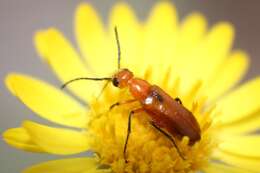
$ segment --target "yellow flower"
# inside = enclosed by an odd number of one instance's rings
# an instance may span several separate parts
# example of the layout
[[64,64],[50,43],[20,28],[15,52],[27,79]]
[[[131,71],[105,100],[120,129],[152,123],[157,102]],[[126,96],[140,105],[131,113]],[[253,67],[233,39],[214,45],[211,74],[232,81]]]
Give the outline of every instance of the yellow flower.
[[74,154],[90,150],[95,153],[92,157],[68,159],[46,162],[27,169],[25,173],[48,172],[138,172],[142,173],[151,172],[191,172],[202,171],[210,173],[221,172],[257,172],[260,164],[260,136],[251,132],[257,130],[260,125],[260,78],[255,78],[240,86],[233,89],[243,76],[248,66],[248,55],[240,50],[231,50],[234,36],[234,30],[230,23],[220,22],[208,29],[206,19],[200,13],[193,13],[179,23],[176,10],[173,5],[167,2],[160,2],[153,8],[147,21],[143,22],[138,21],[132,9],[126,3],[119,3],[114,6],[110,14],[108,27],[104,27],[94,8],[88,4],[82,4],[77,8],[75,18],[75,32],[80,54],[57,29],[51,28],[37,32],[35,36],[36,49],[63,83],[77,77],[110,77],[117,71],[117,50],[113,28],[117,25],[121,44],[122,58],[121,66],[130,69],[135,75],[161,87],[174,98],[179,96],[186,108],[192,111],[200,124],[202,139],[192,146],[188,146],[188,137],[177,140],[177,144],[186,159],[182,159],[171,143],[166,137],[149,125],[147,120],[148,114],[140,113],[134,116],[132,124],[132,131],[128,145],[127,154],[128,164],[124,161],[123,150],[127,129],[127,116],[132,109],[141,105],[131,104],[117,107],[109,112],[109,107],[114,103],[132,98],[128,91],[115,88],[111,85],[106,88],[100,98],[96,99],[102,88],[104,82],[84,81],[78,81],[68,86],[69,91],[76,95],[82,102],[77,101],[69,94],[49,84],[29,76],[21,74],[9,74],[6,79],[6,84],[9,90],[34,112],[46,119],[63,126],[61,127],[51,127],[30,121],[24,121],[20,127],[6,130],[3,135],[5,141],[12,146],[26,151],[65,155]]

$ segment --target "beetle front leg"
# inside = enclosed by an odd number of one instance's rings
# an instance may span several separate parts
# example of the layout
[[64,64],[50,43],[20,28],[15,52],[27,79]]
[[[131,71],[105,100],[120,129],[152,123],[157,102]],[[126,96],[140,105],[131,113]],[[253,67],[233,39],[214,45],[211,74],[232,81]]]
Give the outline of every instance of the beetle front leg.
[[126,155],[127,147],[128,142],[131,131],[131,123],[132,115],[136,113],[143,112],[144,110],[143,108],[140,108],[130,111],[128,118],[128,123],[127,134],[124,147],[124,151],[123,151],[125,162],[127,163]]
[[129,100],[118,102],[115,103],[110,106],[109,110],[111,110],[116,106],[118,106],[131,103],[139,100],[134,99],[130,99],[132,100]]

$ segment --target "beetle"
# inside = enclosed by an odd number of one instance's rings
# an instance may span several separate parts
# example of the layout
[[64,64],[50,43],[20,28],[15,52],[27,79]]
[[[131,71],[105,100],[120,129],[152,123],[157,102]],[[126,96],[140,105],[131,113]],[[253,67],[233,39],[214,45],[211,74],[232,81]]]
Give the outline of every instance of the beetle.
[[126,162],[127,162],[126,156],[127,146],[129,138],[131,131],[131,120],[133,115],[140,112],[146,112],[150,119],[150,124],[156,129],[168,138],[173,144],[181,158],[185,161],[185,157],[182,154],[177,145],[174,138],[180,139],[185,136],[189,137],[189,145],[193,145],[193,144],[201,139],[201,132],[200,127],[196,119],[192,113],[188,109],[184,107],[180,99],[178,98],[173,98],[157,85],[152,85],[145,80],[135,77],[133,73],[128,69],[120,67],[121,53],[118,32],[115,26],[115,35],[117,44],[118,52],[118,71],[111,77],[98,78],[94,78],[82,77],[73,79],[69,81],[62,85],[62,88],[66,87],[69,83],[79,80],[85,80],[108,81],[101,91],[103,91],[109,82],[112,82],[113,86],[120,88],[128,88],[130,92],[133,97],[133,99],[115,103],[110,106],[110,110],[117,106],[126,104],[138,101],[140,104],[140,108],[131,110],[128,116],[128,124],[127,135],[125,141],[123,154]]

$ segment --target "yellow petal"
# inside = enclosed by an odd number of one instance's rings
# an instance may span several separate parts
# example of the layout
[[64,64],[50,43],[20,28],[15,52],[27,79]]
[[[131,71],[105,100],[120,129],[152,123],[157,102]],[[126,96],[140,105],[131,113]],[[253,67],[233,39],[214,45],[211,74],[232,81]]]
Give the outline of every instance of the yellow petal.
[[38,146],[32,141],[30,136],[24,128],[13,128],[6,130],[3,134],[3,138],[6,143],[18,149],[19,149],[32,152],[43,152],[45,151]]
[[189,61],[183,69],[182,77],[183,81],[183,90],[184,92],[198,80],[207,80],[218,68],[223,62],[227,55],[229,51],[233,41],[234,34],[234,30],[230,23],[222,22],[215,25],[208,34],[202,42],[192,51],[188,55]]
[[220,160],[228,164],[235,166],[239,166],[241,168],[246,169],[251,171],[255,171],[258,172],[259,170],[260,158],[245,157],[237,155],[236,155],[222,151],[219,150],[214,153],[213,158]]
[[175,8],[170,2],[164,1],[158,3],[152,10],[145,26],[144,43],[144,57],[138,61],[142,66],[144,70],[147,67],[152,66],[154,74],[152,82],[156,83],[162,79],[161,74],[165,73],[162,69],[166,71],[171,64],[168,62],[174,62],[177,57],[175,55],[176,51],[177,39],[178,34],[177,33],[177,17],[177,13]]
[[248,68],[249,62],[249,58],[247,54],[245,52],[241,51],[234,51],[230,56],[230,57],[226,59],[224,63],[220,66],[216,73],[208,83],[210,83],[210,86],[204,87],[207,88],[207,96],[212,100],[219,96],[237,84],[243,77]]
[[218,104],[219,107],[222,112],[221,117],[220,117],[222,122],[224,123],[228,123],[239,120],[244,118],[244,119],[256,112],[260,109],[260,91],[259,93],[260,85],[260,78],[256,78],[248,82],[232,92],[219,101]]
[[76,11],[75,18],[75,33],[78,44],[81,51],[88,64],[90,65],[91,70],[95,71],[95,75],[99,74],[104,76],[105,75],[110,75],[110,73],[117,69],[117,60],[116,56],[112,57],[110,50],[112,48],[116,50],[116,42],[113,38],[113,47],[108,44],[107,36],[103,28],[102,22],[100,18],[96,12],[91,5],[87,4],[80,4]]
[[[141,68],[137,68],[137,61],[143,57],[142,50],[143,41],[142,36],[142,31],[137,19],[134,13],[134,10],[127,4],[122,2],[117,4],[116,4],[111,11],[109,18],[109,33],[111,44],[107,44],[111,46],[109,49],[111,50],[111,57],[106,57],[110,59],[105,62],[110,61],[116,62],[117,60],[117,50],[114,29],[115,25],[117,27],[121,49],[121,56],[122,54],[121,63],[121,67],[124,68],[134,69],[134,73],[138,75],[138,70],[141,70]],[[113,66],[114,70],[116,70],[116,66]]]
[[25,75],[19,74],[9,74],[6,79],[6,84],[9,90],[23,102],[27,106],[33,111],[42,117],[59,124],[66,125],[74,127],[85,127],[87,122],[87,117],[85,109],[81,105],[75,101],[69,96],[64,94],[60,89],[57,89],[50,85],[44,82]]
[[207,24],[207,22],[203,15],[202,15],[198,13],[192,13],[192,14],[186,17],[182,23],[180,27],[181,27],[178,34],[177,53],[177,57],[175,61],[174,61],[172,65],[177,72],[180,77],[183,72],[184,68],[188,63],[189,65],[189,59],[190,57],[186,55],[197,47],[199,43],[201,43],[203,37],[206,32]]
[[65,155],[79,153],[85,151],[89,149],[89,142],[85,133],[83,132],[72,130],[61,128],[53,128],[29,121],[25,121],[22,126],[27,130],[31,137],[34,143],[35,143],[42,148],[47,152],[54,154],[58,154]]
[[[207,22],[205,18],[202,14],[198,13],[193,13],[191,14],[185,18],[181,25],[181,27],[179,32],[180,37],[178,45],[178,48],[183,49],[182,51],[193,49],[201,40],[206,31],[207,26]],[[178,58],[181,59],[183,58]]]
[[99,173],[106,172],[106,170],[98,169],[97,170],[98,165],[97,161],[93,158],[73,158],[69,159],[55,160],[41,163],[30,167],[24,170],[23,173]]
[[229,166],[224,164],[218,163],[210,163],[207,168],[205,168],[202,170],[206,172],[204,173],[254,173],[245,169],[242,169],[238,167]]
[[260,127],[260,113],[258,110],[258,112],[251,115],[244,119],[239,120],[235,122],[231,123],[221,126],[223,133],[236,134],[247,134],[251,132],[253,132],[259,129]]
[[224,151],[227,152],[237,155],[248,157],[256,157],[260,159],[260,150],[259,145],[260,147],[260,135],[249,135],[247,136],[235,136],[237,137],[232,136],[228,136],[222,137],[223,142],[219,145],[219,148]]
[[[61,81],[64,83],[74,78],[81,77],[97,77],[96,75],[92,75],[88,69],[87,71],[85,64],[81,61],[79,56],[66,38],[57,30],[53,28],[47,29],[49,30],[40,31],[36,33],[34,39],[36,48],[40,54],[48,63],[52,68]],[[89,101],[89,100],[95,93],[99,93],[100,89],[99,90],[100,83],[91,81],[82,81],[80,82],[75,82],[68,86],[68,88],[72,89],[72,92],[85,101]]]

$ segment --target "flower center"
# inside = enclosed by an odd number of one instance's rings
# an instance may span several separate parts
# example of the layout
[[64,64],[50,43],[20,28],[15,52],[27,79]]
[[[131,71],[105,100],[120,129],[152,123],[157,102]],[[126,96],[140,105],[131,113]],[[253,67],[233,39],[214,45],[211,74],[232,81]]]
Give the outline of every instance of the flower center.
[[[182,140],[175,139],[178,148],[185,158],[185,160],[181,158],[176,148],[168,138],[153,127],[150,124],[148,120],[150,116],[145,113],[139,113],[134,115],[132,120],[131,133],[128,143],[126,155],[128,163],[125,163],[123,151],[128,127],[128,115],[130,111],[141,106],[137,103],[133,103],[116,107],[112,110],[109,111],[109,107],[114,103],[132,98],[126,90],[117,90],[113,88],[108,88],[100,99],[92,102],[91,106],[93,118],[89,124],[89,132],[93,137],[92,149],[100,156],[101,163],[110,165],[114,172],[159,172],[173,172],[184,171],[186,172],[199,170],[203,167],[207,165],[210,154],[217,144],[214,139],[214,131],[211,124],[211,116],[213,109],[202,113],[202,109],[204,106],[205,97],[198,97],[194,88],[186,95],[182,97],[184,105],[193,113],[199,123],[201,130],[201,140],[190,146],[188,137],[183,137]],[[168,85],[162,82],[162,87]],[[174,86],[169,87],[174,89]]]

